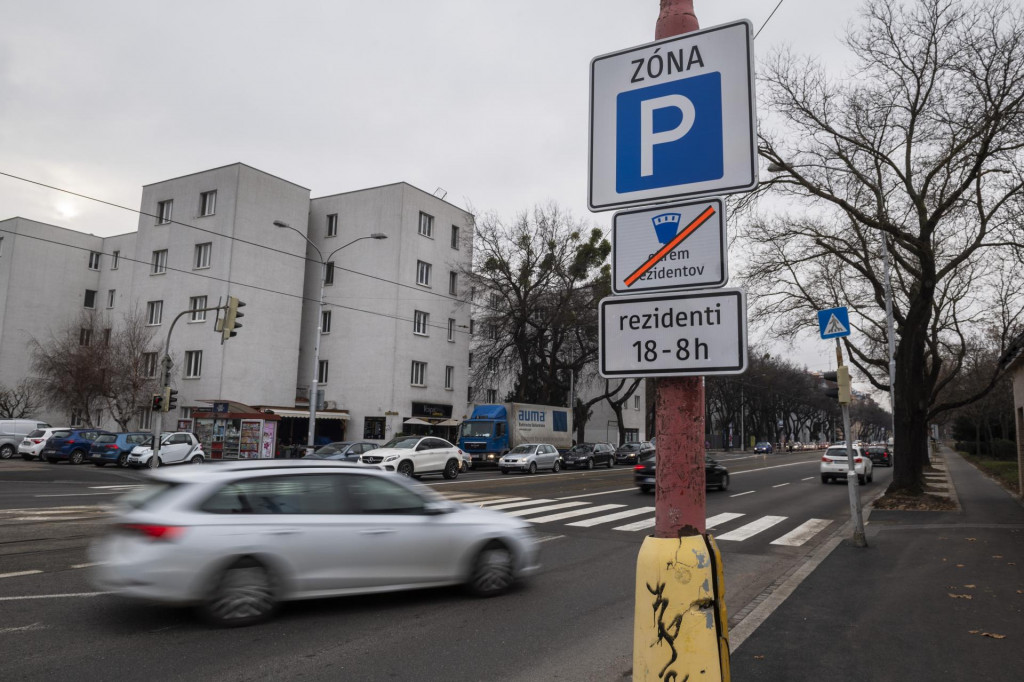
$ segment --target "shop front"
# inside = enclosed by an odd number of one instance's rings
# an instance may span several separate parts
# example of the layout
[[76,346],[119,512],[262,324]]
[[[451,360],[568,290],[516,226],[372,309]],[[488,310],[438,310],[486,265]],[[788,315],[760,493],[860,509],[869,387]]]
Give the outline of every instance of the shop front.
[[414,435],[431,435],[445,439],[456,444],[459,421],[452,419],[452,405],[411,402],[411,409],[412,414],[402,420],[404,433]]
[[[308,409],[290,407],[262,406],[259,409],[272,413],[280,418],[278,433],[279,447],[277,456],[285,458],[302,457],[305,453],[307,446],[309,418]],[[314,446],[319,447],[328,443],[346,440],[347,425],[350,417],[347,411],[335,410],[317,410]]]
[[202,401],[211,403],[211,408],[205,411],[195,410],[192,414],[192,431],[200,441],[208,457],[212,460],[270,459],[275,457],[278,440],[277,436],[280,417],[240,403],[229,401]]

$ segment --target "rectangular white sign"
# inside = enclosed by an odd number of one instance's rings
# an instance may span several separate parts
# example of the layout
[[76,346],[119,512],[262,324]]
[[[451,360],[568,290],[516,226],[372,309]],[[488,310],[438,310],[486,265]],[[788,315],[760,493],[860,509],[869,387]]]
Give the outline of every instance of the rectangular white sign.
[[738,374],[745,371],[747,364],[747,313],[745,292],[740,289],[719,289],[710,291],[642,296],[611,296],[600,301],[599,370],[602,377],[642,377]]
[[672,199],[742,192],[757,187],[756,125],[752,25],[745,19],[594,58],[591,65],[589,204],[592,211],[655,203]]
[[612,290],[615,295],[725,286],[728,279],[727,239],[723,201],[716,198],[698,201],[616,213],[613,220],[612,237]]

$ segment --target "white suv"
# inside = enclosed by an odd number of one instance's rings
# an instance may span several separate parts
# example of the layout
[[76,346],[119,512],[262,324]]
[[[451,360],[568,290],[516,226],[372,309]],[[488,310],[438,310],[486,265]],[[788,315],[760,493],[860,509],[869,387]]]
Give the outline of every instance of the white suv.
[[406,476],[419,476],[425,474],[442,474],[445,479],[455,479],[463,469],[464,461],[463,451],[449,442],[441,438],[410,435],[411,436],[397,436],[383,446],[360,455],[359,462],[366,464],[379,464],[387,471],[393,471]]
[[[820,470],[822,483],[829,483],[832,479],[847,480],[848,460],[845,445],[834,445],[826,450],[821,459]],[[870,457],[863,446],[853,444],[852,448],[854,459],[854,469],[860,484],[862,485],[873,480],[873,465]]]

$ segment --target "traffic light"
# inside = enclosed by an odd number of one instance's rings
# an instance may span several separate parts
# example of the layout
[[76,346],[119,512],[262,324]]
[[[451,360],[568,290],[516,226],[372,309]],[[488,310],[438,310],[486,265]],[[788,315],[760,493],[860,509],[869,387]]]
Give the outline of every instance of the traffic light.
[[163,394],[154,394],[152,397],[152,403],[151,410],[154,412],[158,412],[163,411]]
[[177,395],[178,391],[169,387],[165,387],[163,396],[162,409],[163,412],[168,412],[176,409],[177,405]]
[[823,377],[826,382],[830,382],[836,384],[836,386],[826,385],[825,392],[827,396],[837,400],[841,404],[849,404],[851,401],[851,387],[849,369],[846,365],[840,365],[837,371],[829,371],[823,373]]
[[226,307],[225,316],[221,325],[222,343],[237,334],[235,330],[243,326],[236,320],[244,316],[238,309],[247,305],[236,297],[230,296]]

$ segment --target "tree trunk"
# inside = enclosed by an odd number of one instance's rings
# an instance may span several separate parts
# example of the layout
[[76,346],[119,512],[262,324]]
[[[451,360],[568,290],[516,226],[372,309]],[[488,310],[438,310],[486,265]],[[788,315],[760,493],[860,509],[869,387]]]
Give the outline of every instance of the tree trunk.
[[918,495],[923,492],[923,468],[929,461],[928,452],[929,442],[927,428],[929,403],[932,389],[928,376],[925,354],[931,304],[934,294],[933,289],[922,284],[916,296],[912,297],[896,352],[894,405],[895,413],[895,449],[893,480],[889,490]]

